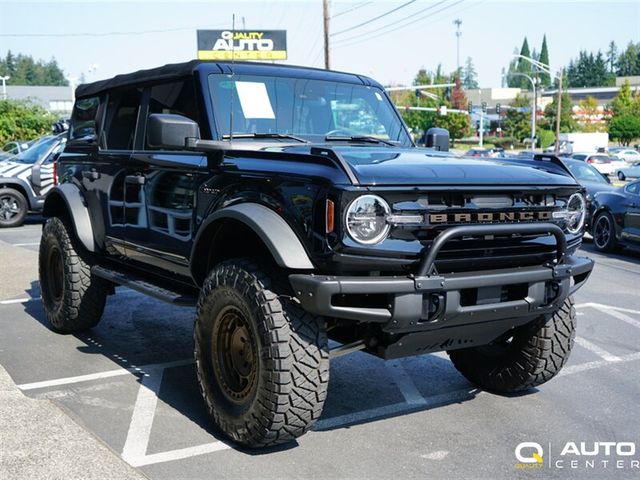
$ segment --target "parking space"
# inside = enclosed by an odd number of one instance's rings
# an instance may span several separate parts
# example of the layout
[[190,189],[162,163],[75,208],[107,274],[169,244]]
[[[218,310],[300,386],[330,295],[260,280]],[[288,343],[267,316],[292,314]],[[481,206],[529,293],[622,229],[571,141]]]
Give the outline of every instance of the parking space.
[[[478,391],[457,372],[443,353],[386,362],[358,352],[332,361],[329,393],[324,412],[314,430],[291,445],[265,451],[244,451],[221,439],[211,428],[197,386],[192,358],[193,309],[171,307],[121,287],[109,300],[101,323],[88,334],[58,335],[48,329],[38,297],[36,256],[40,227],[36,222],[19,229],[0,231],[0,256],[9,255],[24,264],[19,290],[3,288],[0,298],[0,361],[25,395],[54,402],[130,464],[152,479],[189,478],[310,478],[357,477],[364,478],[445,477],[454,470],[457,477],[510,478],[516,477],[514,449],[522,441],[548,442],[636,440],[640,421],[635,412],[640,392],[640,300],[637,286],[640,281],[640,255],[633,252],[608,256],[596,254],[587,243],[583,249],[597,261],[592,278],[577,295],[578,337],[570,361],[558,378],[525,395],[502,397]],[[620,469],[601,467],[590,469],[550,469],[546,477],[619,477]]]

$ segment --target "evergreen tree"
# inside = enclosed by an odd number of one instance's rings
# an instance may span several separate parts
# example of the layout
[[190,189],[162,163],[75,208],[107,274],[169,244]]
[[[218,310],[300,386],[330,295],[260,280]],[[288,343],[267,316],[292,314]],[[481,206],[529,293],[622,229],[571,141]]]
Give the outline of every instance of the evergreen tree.
[[640,44],[634,44],[630,42],[627,47],[619,56],[617,62],[617,76],[627,76],[640,75]]
[[[518,88],[520,84],[520,77],[512,75],[517,72],[518,59],[514,57],[511,61],[508,68],[507,72],[506,77],[507,86],[511,88]],[[518,50],[519,49],[515,48],[513,53],[516,55],[518,54]]]
[[466,90],[478,88],[477,74],[472,61],[471,57],[467,57],[465,64],[464,71],[463,69],[462,84]]
[[616,68],[618,52],[617,51],[617,47],[613,39],[609,44],[607,52],[607,60],[608,70],[610,73],[614,73]]
[[[546,34],[543,37],[539,61],[543,64],[549,65],[549,55],[547,43]],[[545,88],[549,87],[551,84],[551,79],[549,74],[545,72],[540,72],[540,81],[541,85]]]
[[629,81],[625,81],[618,91],[618,93],[614,99],[611,104],[611,111],[614,116],[618,116],[632,113],[634,103],[634,99],[631,90]]
[[[525,59],[519,57],[517,67],[517,72],[532,76],[532,64]],[[527,37],[525,36],[522,46],[520,50],[520,55],[526,57],[531,57],[531,55]],[[518,87],[524,89],[530,89],[530,83],[526,78],[518,76],[514,78],[516,78]]]
[[15,55],[9,50],[5,58],[0,58],[0,75],[11,77],[9,81],[11,85],[43,85],[66,86],[68,83],[63,72],[58,65],[56,60],[52,58],[48,63],[41,60],[35,61],[31,56],[19,54]]

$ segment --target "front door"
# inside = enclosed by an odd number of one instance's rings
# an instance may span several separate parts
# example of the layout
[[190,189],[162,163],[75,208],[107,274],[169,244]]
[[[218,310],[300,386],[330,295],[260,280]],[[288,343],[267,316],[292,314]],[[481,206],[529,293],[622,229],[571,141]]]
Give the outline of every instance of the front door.
[[624,217],[624,224],[625,226],[622,237],[637,243],[640,243],[640,182],[636,182],[628,185],[625,188],[625,199],[624,206],[625,210]]

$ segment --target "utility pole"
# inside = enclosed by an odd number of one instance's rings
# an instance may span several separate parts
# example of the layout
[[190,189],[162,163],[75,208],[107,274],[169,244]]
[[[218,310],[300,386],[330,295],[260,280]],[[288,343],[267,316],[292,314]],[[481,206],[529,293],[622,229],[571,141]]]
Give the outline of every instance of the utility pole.
[[330,58],[329,39],[330,17],[329,3],[328,0],[323,0],[323,16],[324,38],[324,59],[325,69],[330,70]]
[[460,38],[462,34],[461,30],[460,32],[460,27],[462,23],[462,19],[455,19],[453,23],[456,25],[456,39],[457,47],[456,45],[457,53],[456,63],[457,67],[456,72],[459,78],[460,76]]
[[556,130],[555,134],[556,138],[554,152],[557,156],[560,151],[560,141],[559,137],[560,133],[560,127],[561,105],[562,88],[564,69],[561,69],[559,73],[558,80],[558,94],[557,98],[556,125]]
[[483,147],[484,125],[484,109],[482,106],[482,89],[478,90],[479,94],[480,103],[481,107],[480,112],[480,120],[479,143],[479,147],[482,148]]

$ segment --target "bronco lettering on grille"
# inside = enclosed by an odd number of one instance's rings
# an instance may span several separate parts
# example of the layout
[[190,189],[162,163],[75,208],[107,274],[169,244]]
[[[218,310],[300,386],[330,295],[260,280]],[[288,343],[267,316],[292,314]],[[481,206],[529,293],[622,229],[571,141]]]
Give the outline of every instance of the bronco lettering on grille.
[[510,222],[523,221],[546,221],[552,219],[552,211],[521,211],[519,212],[493,212],[471,213],[454,213],[448,214],[444,213],[432,214],[428,216],[430,224],[472,223]]

